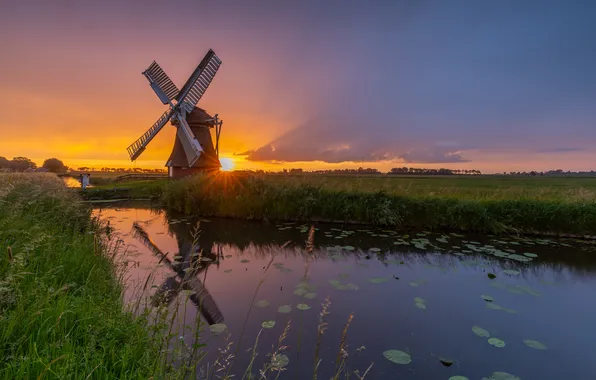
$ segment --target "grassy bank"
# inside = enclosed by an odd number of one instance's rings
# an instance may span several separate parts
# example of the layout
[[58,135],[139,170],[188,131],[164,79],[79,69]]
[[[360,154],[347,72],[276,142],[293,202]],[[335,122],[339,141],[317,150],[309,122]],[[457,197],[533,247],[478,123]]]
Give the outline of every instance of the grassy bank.
[[551,232],[583,235],[596,233],[596,181],[592,179],[533,179],[508,179],[484,177],[474,178],[394,178],[298,176],[292,177],[274,176],[248,177],[223,174],[216,176],[197,176],[182,180],[164,183],[161,191],[163,201],[168,208],[191,214],[255,219],[284,220],[327,220],[355,222],[395,228],[408,228],[442,230],[456,230],[495,233],[502,232]]
[[3,175],[0,178],[0,379],[53,378],[144,379],[151,375],[157,352],[142,321],[122,311],[121,289],[112,264],[98,241],[88,210],[73,192],[67,190],[59,179],[51,175]]

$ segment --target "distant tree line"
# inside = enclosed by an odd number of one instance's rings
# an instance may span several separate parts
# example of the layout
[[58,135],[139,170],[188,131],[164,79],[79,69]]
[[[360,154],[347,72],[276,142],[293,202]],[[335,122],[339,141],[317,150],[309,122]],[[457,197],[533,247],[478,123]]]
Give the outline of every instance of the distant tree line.
[[515,172],[503,172],[502,175],[509,176],[568,176],[596,176],[596,171],[592,170],[593,171],[563,171],[561,168],[556,170],[543,171]]
[[35,162],[26,157],[14,157],[11,161],[4,157],[0,156],[0,171],[17,172],[22,172],[41,171],[58,173],[65,172],[69,169],[62,161],[55,158],[50,158],[45,160],[41,167],[38,168]]
[[442,168],[438,169],[416,168],[401,167],[397,168],[393,168],[386,174],[395,175],[479,175],[483,174],[478,170],[472,169],[450,169]]

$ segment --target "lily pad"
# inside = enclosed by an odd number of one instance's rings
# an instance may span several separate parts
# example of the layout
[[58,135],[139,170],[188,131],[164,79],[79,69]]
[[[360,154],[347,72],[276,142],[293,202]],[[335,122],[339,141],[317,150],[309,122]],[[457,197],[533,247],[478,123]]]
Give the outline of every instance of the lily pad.
[[517,270],[516,270],[506,269],[508,270],[504,270],[503,272],[510,275],[519,275],[521,272]]
[[489,279],[493,279],[496,278],[496,275],[492,273],[488,273],[487,276]]
[[439,356],[440,363],[447,367],[449,367],[453,365],[455,361],[453,360],[440,357]]
[[493,346],[500,348],[505,347],[505,342],[500,339],[492,337],[494,338],[488,338],[488,343]]
[[384,277],[378,277],[374,278],[369,278],[368,281],[372,283],[383,283],[388,281],[388,278]]
[[232,255],[225,255],[225,258],[231,258],[234,256]]
[[379,248],[373,247],[368,249],[370,250],[368,251],[373,252],[379,252],[382,250]]
[[355,250],[355,247],[348,245],[346,246],[344,246],[343,249],[348,251],[352,251]]
[[271,367],[276,370],[280,370],[282,369],[289,364],[289,360],[288,356],[281,354],[283,355],[274,355],[272,358],[271,363]]
[[256,306],[264,308],[270,305],[270,302],[267,300],[260,300],[255,303]]
[[490,333],[486,330],[476,325],[472,327],[472,331],[475,332],[473,333],[480,337],[484,337],[486,338],[490,337]]
[[283,313],[287,313],[291,312],[292,308],[292,306],[290,305],[283,305],[278,308],[278,312]]
[[239,263],[248,263],[251,261],[247,259],[243,259],[239,261],[241,262]]
[[520,378],[511,374],[504,372],[494,372],[491,376],[487,378],[485,377],[481,380],[521,380]]
[[464,376],[456,375],[457,376],[453,376],[448,379],[449,380],[469,380],[469,378]]
[[209,326],[210,331],[214,334],[219,334],[226,330],[227,328],[227,326],[226,325],[222,323],[217,323],[219,324],[214,324]]
[[409,285],[413,287],[419,287],[420,285],[416,282],[410,282]]
[[420,309],[424,309],[422,310],[426,309],[426,305],[423,303],[415,303],[415,306]]
[[415,303],[425,303],[425,300],[424,299],[419,297],[415,297],[414,299]]
[[548,347],[544,344],[538,341],[534,340],[527,339],[523,341],[527,346],[532,348],[542,350],[546,350],[547,348]]
[[533,253],[526,253],[528,252],[522,254],[527,257],[534,258],[538,257],[538,255]]
[[317,294],[313,292],[309,293],[307,293],[303,296],[308,299],[313,299],[315,298]]
[[265,328],[273,328],[275,326],[276,322],[272,320],[270,320],[262,322],[262,327]]
[[308,290],[304,288],[298,288],[294,290],[294,294],[298,295],[299,296],[303,296],[308,293]]
[[309,310],[311,307],[309,305],[301,303],[296,306],[299,310]]
[[223,273],[231,273],[232,271],[232,269],[228,269],[223,271],[225,272]]
[[406,352],[399,350],[388,350],[384,352],[383,353],[384,357],[388,360],[397,364],[408,364],[412,362],[412,359],[410,354]]
[[491,296],[483,294],[482,296],[481,294],[481,298],[486,301],[489,302],[493,302],[494,299]]

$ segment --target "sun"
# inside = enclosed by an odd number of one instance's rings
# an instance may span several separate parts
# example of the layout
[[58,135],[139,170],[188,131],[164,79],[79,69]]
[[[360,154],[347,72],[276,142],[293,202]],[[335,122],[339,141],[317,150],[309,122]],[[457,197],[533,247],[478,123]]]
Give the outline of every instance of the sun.
[[223,157],[221,159],[220,157],[221,169],[223,171],[230,171],[234,170],[235,165],[234,161],[231,158]]

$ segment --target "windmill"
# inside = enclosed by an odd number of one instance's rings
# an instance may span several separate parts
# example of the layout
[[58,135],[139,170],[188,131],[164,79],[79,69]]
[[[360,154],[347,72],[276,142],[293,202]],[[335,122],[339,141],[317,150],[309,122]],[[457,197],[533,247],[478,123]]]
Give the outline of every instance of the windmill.
[[[178,178],[199,172],[219,170],[221,166],[219,159],[219,139],[223,122],[216,114],[213,118],[204,110],[196,106],[206,91],[213,79],[222,62],[213,51],[209,50],[180,91],[159,65],[155,61],[143,72],[160,101],[169,107],[146,132],[127,148],[131,161],[136,160],[146,148],[149,143],[162,129],[169,122],[177,128],[176,138],[172,152],[166,164],[169,177]],[[216,137],[214,146],[210,132],[210,128],[215,128]]]

